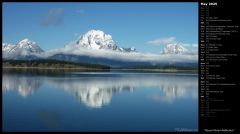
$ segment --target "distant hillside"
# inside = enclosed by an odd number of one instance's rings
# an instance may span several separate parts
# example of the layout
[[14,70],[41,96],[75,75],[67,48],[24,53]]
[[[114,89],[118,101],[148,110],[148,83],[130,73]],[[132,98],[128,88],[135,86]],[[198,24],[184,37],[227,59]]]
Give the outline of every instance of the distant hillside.
[[5,68],[49,68],[47,69],[53,68],[57,68],[62,69],[66,68],[69,69],[73,68],[84,69],[110,69],[110,67],[108,66],[96,64],[95,64],[77,63],[65,61],[53,60],[42,59],[40,60],[6,60],[2,61],[2,66]]

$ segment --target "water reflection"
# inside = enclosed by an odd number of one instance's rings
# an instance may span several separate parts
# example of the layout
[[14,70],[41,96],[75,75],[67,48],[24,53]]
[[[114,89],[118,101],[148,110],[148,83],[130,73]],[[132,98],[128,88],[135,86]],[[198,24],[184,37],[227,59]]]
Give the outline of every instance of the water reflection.
[[63,90],[70,93],[87,106],[93,108],[99,108],[110,103],[113,96],[120,92],[124,91],[135,92],[135,90],[139,90],[143,87],[149,90],[159,90],[159,94],[153,93],[146,94],[146,97],[154,101],[168,102],[173,102],[176,98],[180,98],[189,97],[197,98],[197,82],[197,76],[193,75],[178,75],[156,74],[107,74],[109,73],[98,75],[100,74],[76,74],[72,75],[72,74],[61,76],[51,76],[29,75],[9,73],[3,73],[2,80],[2,86],[3,92],[5,92],[13,90],[18,92],[22,96],[26,98],[30,95],[37,92],[41,85],[45,84],[51,87]]
[[5,91],[15,90],[18,91],[19,94],[25,98],[29,95],[32,94],[41,86],[42,82],[38,80],[40,79],[39,78],[34,76],[15,75],[3,75],[2,80],[2,90]]

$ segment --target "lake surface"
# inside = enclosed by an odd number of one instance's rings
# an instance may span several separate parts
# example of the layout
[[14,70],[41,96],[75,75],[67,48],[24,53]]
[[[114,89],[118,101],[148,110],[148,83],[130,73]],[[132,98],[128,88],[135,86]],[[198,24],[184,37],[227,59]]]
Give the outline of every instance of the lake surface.
[[183,128],[189,131],[198,131],[198,76],[194,74],[154,73],[125,73],[103,72],[73,72],[55,75],[52,74],[7,72],[3,72],[2,79],[2,97],[3,131],[169,131],[173,132]]

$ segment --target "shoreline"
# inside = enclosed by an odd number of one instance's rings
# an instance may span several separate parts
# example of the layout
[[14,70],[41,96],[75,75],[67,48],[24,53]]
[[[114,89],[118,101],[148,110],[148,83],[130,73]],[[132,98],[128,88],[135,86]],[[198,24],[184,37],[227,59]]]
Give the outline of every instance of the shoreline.
[[6,67],[2,66],[3,69],[34,69],[49,70],[57,70],[55,69],[60,70],[109,70],[111,69],[106,69],[92,68],[71,68],[61,67],[63,68],[55,67],[57,68],[51,67]]
[[7,69],[12,70],[10,69],[25,70],[53,70],[57,71],[58,70],[75,71],[99,71],[116,72],[135,72],[140,73],[138,72],[146,73],[144,72],[150,73],[148,72],[156,73],[160,72],[169,73],[196,73],[197,75],[198,71],[199,70],[186,70],[170,69],[141,69],[135,68],[137,69],[129,69],[125,68],[117,69],[113,68],[107,69],[91,68],[69,68],[63,67],[61,68],[57,67],[59,68],[49,67],[12,67],[12,66],[10,67],[2,66],[2,69]]

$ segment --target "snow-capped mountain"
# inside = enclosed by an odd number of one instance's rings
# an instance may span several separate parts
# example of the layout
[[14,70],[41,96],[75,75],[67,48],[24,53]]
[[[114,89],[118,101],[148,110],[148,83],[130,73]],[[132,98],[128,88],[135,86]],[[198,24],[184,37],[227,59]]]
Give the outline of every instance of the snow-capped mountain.
[[31,53],[40,53],[45,52],[35,43],[37,42],[30,41],[30,40],[26,38],[27,39],[24,39],[15,45],[9,52],[12,53],[17,52],[22,54],[26,54],[24,55]]
[[168,44],[163,50],[161,53],[164,54],[184,54],[188,52],[188,49],[187,49],[181,45],[179,44]]
[[12,45],[5,43],[2,48],[3,53],[3,57],[7,59],[17,59],[22,58],[27,56],[31,56],[37,54],[43,53],[44,51],[35,43],[37,42],[30,41],[30,40],[26,38],[26,39],[21,40],[20,42],[15,45],[12,46]]
[[107,50],[112,50],[122,52],[133,52],[137,50],[134,47],[130,48],[124,48],[118,47],[116,42],[113,40],[111,35],[107,34],[100,30],[90,30],[83,35],[77,40],[72,44],[67,46],[68,47],[85,48],[94,50],[98,50],[102,49]]
[[3,43],[2,46],[2,51],[3,53],[8,52],[12,49],[13,46],[11,44],[7,43]]
[[90,49],[110,49],[114,50],[117,49],[117,46],[115,41],[113,41],[112,36],[104,33],[103,31],[97,30],[91,30],[89,31],[83,35],[81,36],[79,40],[77,40],[76,44],[81,46],[86,47]]

